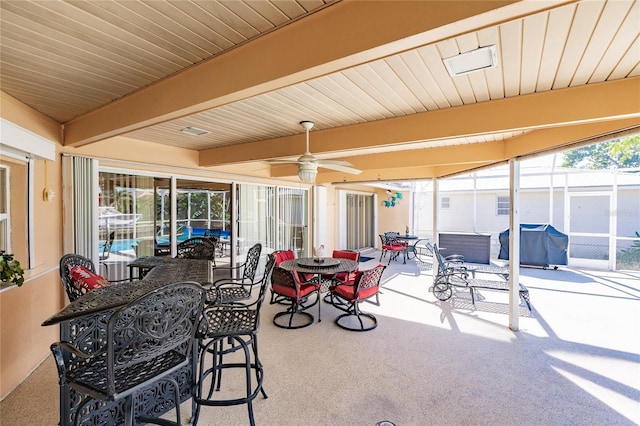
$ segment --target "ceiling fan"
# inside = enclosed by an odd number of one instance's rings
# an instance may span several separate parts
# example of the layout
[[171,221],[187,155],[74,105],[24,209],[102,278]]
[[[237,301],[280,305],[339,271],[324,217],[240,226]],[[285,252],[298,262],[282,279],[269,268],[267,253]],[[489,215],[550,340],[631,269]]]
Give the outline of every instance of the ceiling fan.
[[287,160],[273,160],[269,163],[294,163],[298,164],[298,175],[301,180],[306,183],[314,183],[316,176],[318,167],[339,171],[352,174],[361,174],[360,170],[353,168],[352,164],[345,161],[337,160],[319,159],[312,155],[309,150],[309,130],[314,127],[314,123],[310,121],[301,121],[300,124],[306,131],[306,152],[295,161]]

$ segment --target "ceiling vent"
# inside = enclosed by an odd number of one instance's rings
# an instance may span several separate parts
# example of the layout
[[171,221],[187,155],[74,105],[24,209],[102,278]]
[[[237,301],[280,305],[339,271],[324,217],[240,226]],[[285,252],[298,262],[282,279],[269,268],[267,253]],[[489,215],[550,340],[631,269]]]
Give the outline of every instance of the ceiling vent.
[[211,132],[205,130],[194,127],[186,127],[182,129],[181,128],[181,132],[192,135],[197,136],[202,136],[210,133]]

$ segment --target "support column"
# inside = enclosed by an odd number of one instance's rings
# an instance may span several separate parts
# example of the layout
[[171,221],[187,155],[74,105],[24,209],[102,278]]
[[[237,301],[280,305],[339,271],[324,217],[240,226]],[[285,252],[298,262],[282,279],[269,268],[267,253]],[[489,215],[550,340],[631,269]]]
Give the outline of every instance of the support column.
[[[230,244],[229,250],[230,254],[230,266],[237,266],[237,252],[236,248],[239,240],[241,231],[246,233],[247,230],[240,230],[239,203],[239,186],[235,181],[231,185],[231,197],[230,201],[231,205],[230,212],[231,210],[231,221],[229,225],[231,235],[229,244]],[[222,215],[223,223],[224,228],[224,213],[227,201],[226,198],[226,194],[223,197],[223,213]],[[237,270],[233,271],[237,273]]]
[[[437,178],[432,178],[433,197],[432,204],[432,244],[439,244],[438,237],[438,215],[439,207],[438,203],[439,193],[438,188],[439,182]],[[432,272],[434,279],[437,275],[438,271],[438,263],[434,256],[432,263]]]
[[511,157],[509,161],[510,175],[510,221],[509,244],[509,328],[514,331],[519,331],[519,280],[520,258],[520,161]]
[[175,257],[177,253],[177,180],[175,176],[171,176],[170,185],[170,237],[171,235],[170,243],[170,247],[171,257]]
[[617,239],[618,227],[617,229],[618,215],[618,168],[616,167],[613,171],[613,181],[612,190],[610,198],[609,232],[609,270],[615,271],[617,268]]

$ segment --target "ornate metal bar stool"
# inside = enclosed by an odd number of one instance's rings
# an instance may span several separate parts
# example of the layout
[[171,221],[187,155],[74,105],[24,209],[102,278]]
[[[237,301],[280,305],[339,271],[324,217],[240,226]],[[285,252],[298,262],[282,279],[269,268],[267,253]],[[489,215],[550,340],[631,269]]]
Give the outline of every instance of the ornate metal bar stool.
[[[257,336],[259,327],[260,311],[275,262],[275,257],[269,255],[264,274],[259,283],[259,292],[257,300],[248,304],[221,304],[210,306],[205,308],[197,336],[199,343],[199,370],[192,410],[192,424],[196,426],[202,406],[223,406],[247,404],[250,424],[255,425],[252,402],[260,392],[264,398],[268,397],[262,386],[263,380],[263,366],[259,360]],[[222,370],[240,368],[245,369],[246,392],[242,396],[222,399],[215,393],[220,391]],[[244,354],[244,362],[229,362],[224,359],[239,350]],[[218,291],[224,291],[219,286]],[[255,382],[252,377],[255,373]]]
[[[63,341],[52,344],[51,349],[57,365],[60,383],[70,386],[77,400],[77,408],[71,420],[61,418],[60,424],[120,424],[131,425],[140,423],[169,424],[180,424],[180,389],[179,378],[181,369],[190,365],[195,332],[204,302],[204,291],[198,283],[185,282],[166,285],[147,293],[115,311],[109,318],[102,335],[105,339],[103,347],[91,353],[86,353],[88,344],[78,347]],[[151,401],[160,407],[158,414],[175,408],[177,422],[151,417],[136,406],[136,399],[142,394],[158,400]],[[107,409],[115,412],[112,420],[110,411],[105,417],[83,418],[99,402],[107,405]]]

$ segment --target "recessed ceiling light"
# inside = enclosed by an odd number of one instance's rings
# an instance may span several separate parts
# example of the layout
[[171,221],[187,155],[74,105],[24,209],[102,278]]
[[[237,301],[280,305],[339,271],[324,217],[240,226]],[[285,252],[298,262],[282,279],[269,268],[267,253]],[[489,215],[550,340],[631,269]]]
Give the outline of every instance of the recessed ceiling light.
[[197,136],[201,136],[210,133],[210,132],[205,130],[194,127],[186,127],[182,129],[181,128],[181,132]]
[[497,49],[495,45],[490,45],[457,55],[443,60],[445,66],[452,77],[462,75],[468,73],[497,67],[498,62],[497,57]]

